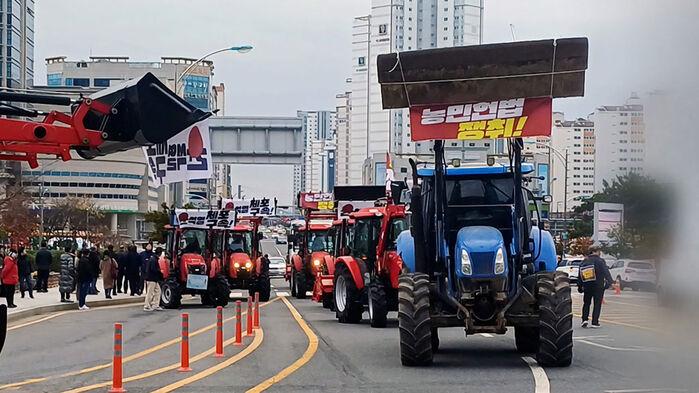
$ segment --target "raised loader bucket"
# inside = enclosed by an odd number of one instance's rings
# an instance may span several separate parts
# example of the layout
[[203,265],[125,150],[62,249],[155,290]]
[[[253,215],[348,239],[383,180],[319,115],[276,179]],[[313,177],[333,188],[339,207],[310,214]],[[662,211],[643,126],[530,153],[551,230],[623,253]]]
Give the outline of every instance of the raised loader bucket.
[[383,107],[388,109],[427,105],[461,103],[502,100],[520,97],[565,97],[582,96],[584,92],[584,81],[588,57],[588,38],[566,38],[566,39],[531,41],[431,49],[379,55],[377,59],[378,77],[381,87]]
[[85,117],[84,124],[87,129],[102,131],[106,141],[95,149],[78,149],[78,154],[84,158],[91,158],[115,152],[164,142],[193,124],[211,116],[211,113],[196,108],[170,90],[151,73],[147,73],[141,77],[98,92],[90,96],[92,100],[109,105],[113,109],[111,114],[105,115],[92,111]]

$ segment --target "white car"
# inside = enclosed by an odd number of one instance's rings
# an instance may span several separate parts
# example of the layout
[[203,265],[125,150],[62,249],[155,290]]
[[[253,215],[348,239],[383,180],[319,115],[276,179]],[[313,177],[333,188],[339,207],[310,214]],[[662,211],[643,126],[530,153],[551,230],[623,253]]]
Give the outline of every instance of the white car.
[[285,273],[286,265],[285,259],[282,257],[269,257],[269,269],[270,277],[283,277]]
[[571,284],[577,283],[579,274],[579,267],[582,262],[585,259],[581,257],[579,258],[575,257],[573,258],[563,259],[555,270],[560,271],[567,273],[570,279]]
[[618,281],[622,289],[629,287],[636,291],[644,288],[655,289],[657,279],[655,266],[652,261],[644,260],[640,260],[620,259],[610,268],[610,272],[613,279]]

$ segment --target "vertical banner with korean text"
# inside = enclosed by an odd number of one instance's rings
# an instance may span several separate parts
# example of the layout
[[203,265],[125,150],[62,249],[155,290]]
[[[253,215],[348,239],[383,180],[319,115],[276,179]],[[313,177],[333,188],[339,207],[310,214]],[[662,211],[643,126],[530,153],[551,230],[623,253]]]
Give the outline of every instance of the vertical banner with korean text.
[[415,141],[440,139],[445,140],[453,139],[462,140],[496,139],[503,138],[542,136],[549,136],[551,131],[552,101],[550,97],[540,98],[519,98],[497,101],[462,104],[418,106],[410,108],[411,139]]
[[207,179],[212,177],[212,162],[208,119],[192,125],[165,142],[143,148],[149,170],[149,176],[158,186],[173,183],[197,179]]

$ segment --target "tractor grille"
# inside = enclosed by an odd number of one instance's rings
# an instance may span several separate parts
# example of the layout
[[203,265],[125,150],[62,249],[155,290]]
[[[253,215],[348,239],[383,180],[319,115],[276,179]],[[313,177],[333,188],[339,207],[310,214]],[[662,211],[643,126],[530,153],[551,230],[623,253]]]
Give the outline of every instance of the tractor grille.
[[469,254],[471,259],[472,267],[474,275],[494,275],[494,260],[495,252],[473,252]]

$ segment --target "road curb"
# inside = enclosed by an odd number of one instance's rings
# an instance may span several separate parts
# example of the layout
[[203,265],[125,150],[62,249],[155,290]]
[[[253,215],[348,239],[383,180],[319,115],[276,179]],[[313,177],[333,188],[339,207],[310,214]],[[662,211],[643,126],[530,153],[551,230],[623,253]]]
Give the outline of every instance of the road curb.
[[[61,311],[78,310],[78,305],[76,301],[75,303],[65,303],[34,307],[29,309],[23,310],[8,314],[8,322],[12,322],[29,317],[41,315]],[[85,302],[90,308],[95,308],[118,305],[141,303],[145,300],[143,296],[133,297],[107,300],[109,299],[90,301]]]

